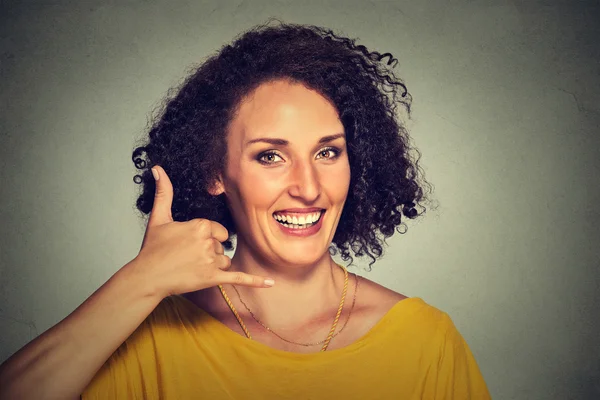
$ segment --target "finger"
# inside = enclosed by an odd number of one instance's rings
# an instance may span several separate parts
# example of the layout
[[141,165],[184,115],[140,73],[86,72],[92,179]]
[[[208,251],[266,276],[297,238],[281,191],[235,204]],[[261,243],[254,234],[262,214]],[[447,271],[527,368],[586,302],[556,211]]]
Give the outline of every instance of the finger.
[[218,240],[213,238],[213,245],[215,253],[220,255],[224,255],[224,248],[222,244]]
[[173,189],[172,184],[164,169],[157,165],[152,168],[158,175],[158,180],[155,179],[155,195],[153,207],[149,219],[148,226],[152,226],[161,225],[173,221],[171,207],[172,209],[173,193]]
[[214,221],[210,221],[211,223],[211,236],[216,239],[220,242],[225,242],[229,237],[228,231],[227,230],[224,226],[219,223]]
[[219,269],[224,270],[228,270],[231,266],[231,258],[225,255],[218,255],[215,262],[219,267]]
[[269,278],[262,277],[248,274],[238,271],[233,272],[229,271],[223,271],[218,277],[221,283],[264,288],[273,286],[272,285],[266,283]]

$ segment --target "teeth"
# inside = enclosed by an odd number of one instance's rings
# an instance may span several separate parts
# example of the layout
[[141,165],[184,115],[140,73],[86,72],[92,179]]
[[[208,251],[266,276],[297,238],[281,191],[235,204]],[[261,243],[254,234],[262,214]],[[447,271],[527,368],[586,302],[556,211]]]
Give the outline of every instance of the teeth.
[[322,211],[317,212],[300,216],[293,215],[293,216],[288,215],[274,214],[274,218],[278,221],[282,223],[286,226],[293,228],[300,228],[304,225],[312,224],[318,220],[322,212]]

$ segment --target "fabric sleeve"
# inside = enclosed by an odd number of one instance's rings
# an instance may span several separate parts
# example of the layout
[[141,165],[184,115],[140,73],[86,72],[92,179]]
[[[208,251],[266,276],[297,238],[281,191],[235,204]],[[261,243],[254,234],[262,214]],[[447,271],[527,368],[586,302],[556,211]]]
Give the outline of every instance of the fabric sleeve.
[[482,400],[491,399],[488,389],[478,366],[468,345],[447,314],[443,313],[438,332],[439,347],[439,354],[437,365],[432,366],[435,370],[431,377],[435,381],[433,385],[426,385],[431,389],[429,394],[425,398],[440,400],[465,400],[472,399]]

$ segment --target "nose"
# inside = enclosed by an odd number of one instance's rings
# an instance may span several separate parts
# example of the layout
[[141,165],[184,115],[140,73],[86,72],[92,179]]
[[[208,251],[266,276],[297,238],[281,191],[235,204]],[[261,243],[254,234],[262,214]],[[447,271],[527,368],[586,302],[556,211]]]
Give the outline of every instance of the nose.
[[321,185],[318,173],[314,166],[307,162],[296,161],[290,174],[290,179],[289,192],[291,196],[301,198],[304,202],[308,203],[312,202],[318,198],[321,192]]

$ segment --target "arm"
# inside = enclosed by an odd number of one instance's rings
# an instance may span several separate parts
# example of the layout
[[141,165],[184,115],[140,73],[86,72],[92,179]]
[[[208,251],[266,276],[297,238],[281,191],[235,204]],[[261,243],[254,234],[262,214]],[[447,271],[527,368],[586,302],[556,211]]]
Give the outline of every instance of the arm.
[[135,259],[122,268],[67,317],[19,350],[0,366],[0,399],[50,399],[77,399],[103,364],[122,343],[126,340],[162,300],[151,288],[142,284],[139,262]]
[[140,252],[134,259],[123,267],[70,315],[21,349],[0,366],[0,399],[72,399],[81,394],[104,364],[119,347],[145,320],[166,296],[194,291],[224,283],[232,283],[255,287],[268,288],[264,277],[237,272],[224,271],[231,265],[231,259],[225,255],[221,243],[228,238],[228,231],[217,222],[198,218],[184,222],[174,222],[171,212],[173,193],[172,184],[162,167],[155,166],[152,172],[160,174],[160,179],[156,178],[156,195]]

